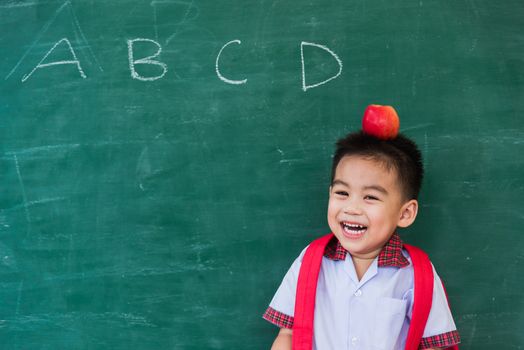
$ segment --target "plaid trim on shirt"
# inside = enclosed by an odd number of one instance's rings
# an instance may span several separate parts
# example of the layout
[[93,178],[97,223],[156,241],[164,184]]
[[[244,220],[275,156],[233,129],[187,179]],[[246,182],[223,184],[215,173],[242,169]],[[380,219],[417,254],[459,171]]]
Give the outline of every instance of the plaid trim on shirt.
[[286,328],[290,329],[293,327],[294,319],[294,318],[278,311],[270,307],[269,306],[263,316],[264,319],[268,321],[281,328]]
[[458,331],[455,330],[450,332],[430,337],[423,338],[419,347],[419,349],[425,349],[437,347],[440,348],[446,348],[460,343],[460,337]]
[[[402,253],[402,249],[403,243],[398,234],[395,233],[382,249],[378,257],[378,267],[384,267],[389,266],[402,268],[410,265],[406,257]],[[345,260],[348,251],[341,245],[338,239],[334,236],[327,245],[324,256],[332,260]]]

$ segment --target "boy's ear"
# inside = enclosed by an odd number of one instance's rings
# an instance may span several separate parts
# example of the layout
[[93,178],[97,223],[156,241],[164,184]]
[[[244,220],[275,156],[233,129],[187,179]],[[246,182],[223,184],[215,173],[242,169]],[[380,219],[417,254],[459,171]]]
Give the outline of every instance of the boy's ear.
[[397,226],[404,228],[409,226],[415,221],[418,211],[418,201],[414,199],[412,199],[404,204],[401,209],[400,216]]

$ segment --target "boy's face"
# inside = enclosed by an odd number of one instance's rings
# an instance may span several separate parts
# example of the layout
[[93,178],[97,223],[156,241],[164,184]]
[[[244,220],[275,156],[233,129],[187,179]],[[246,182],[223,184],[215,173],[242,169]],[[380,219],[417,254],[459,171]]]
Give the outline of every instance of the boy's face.
[[349,251],[354,258],[368,259],[376,257],[398,227],[407,227],[413,222],[417,214],[418,204],[416,200],[404,201],[395,169],[388,170],[384,165],[377,161],[364,158],[360,156],[347,156],[342,158],[337,166],[333,182],[330,191],[328,210],[328,223],[332,231],[345,249]]

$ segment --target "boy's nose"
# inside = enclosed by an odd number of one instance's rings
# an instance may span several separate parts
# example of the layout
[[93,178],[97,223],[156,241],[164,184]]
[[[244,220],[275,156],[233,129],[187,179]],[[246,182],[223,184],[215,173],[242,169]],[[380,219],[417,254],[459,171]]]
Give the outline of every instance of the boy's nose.
[[362,213],[361,207],[359,203],[358,202],[354,200],[349,200],[343,210],[345,214],[352,215],[361,215]]

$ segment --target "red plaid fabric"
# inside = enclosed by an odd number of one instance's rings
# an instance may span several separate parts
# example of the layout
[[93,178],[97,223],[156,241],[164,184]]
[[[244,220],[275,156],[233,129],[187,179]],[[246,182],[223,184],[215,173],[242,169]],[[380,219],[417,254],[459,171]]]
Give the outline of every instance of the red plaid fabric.
[[440,348],[446,348],[460,343],[460,337],[458,331],[453,331],[446,333],[422,339],[419,349],[425,349],[437,347]]
[[[383,248],[378,257],[378,267],[385,267],[387,266],[400,268],[409,266],[409,262],[406,257],[402,253],[402,247],[403,243],[398,234],[395,233]],[[332,260],[345,260],[348,251],[342,246],[335,236],[326,246],[326,250],[324,256]]]
[[293,317],[289,316],[278,311],[270,307],[269,306],[263,316],[264,319],[268,321],[281,328],[287,328],[291,329],[293,327],[294,319]]

